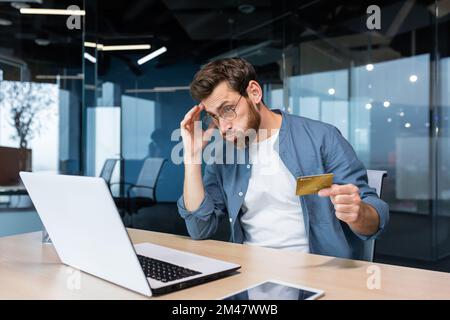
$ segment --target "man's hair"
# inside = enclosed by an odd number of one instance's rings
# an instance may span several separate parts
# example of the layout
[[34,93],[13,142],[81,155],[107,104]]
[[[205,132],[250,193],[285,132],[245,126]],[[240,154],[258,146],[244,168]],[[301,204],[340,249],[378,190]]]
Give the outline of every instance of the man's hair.
[[190,86],[191,97],[192,96],[194,100],[200,101],[210,96],[212,92],[221,82],[226,81],[231,88],[244,96],[247,96],[246,88],[251,80],[256,80],[256,73],[254,67],[247,61],[241,58],[225,58],[209,62],[197,72]]

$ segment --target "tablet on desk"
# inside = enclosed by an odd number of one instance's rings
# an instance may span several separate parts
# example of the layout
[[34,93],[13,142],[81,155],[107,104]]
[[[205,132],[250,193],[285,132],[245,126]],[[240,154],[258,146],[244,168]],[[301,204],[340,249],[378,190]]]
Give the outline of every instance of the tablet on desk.
[[224,297],[220,300],[314,300],[319,298],[324,295],[324,291],[279,281],[277,280],[269,280],[243,290]]

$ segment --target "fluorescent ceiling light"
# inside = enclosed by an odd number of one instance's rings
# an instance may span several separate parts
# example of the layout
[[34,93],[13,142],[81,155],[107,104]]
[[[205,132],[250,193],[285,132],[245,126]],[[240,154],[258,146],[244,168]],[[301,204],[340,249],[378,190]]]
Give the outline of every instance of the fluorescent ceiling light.
[[151,48],[151,44],[145,44],[125,45],[105,45],[92,42],[84,42],[84,47],[96,48],[100,51],[115,51],[136,50],[147,50]]
[[254,12],[255,10],[255,6],[250,4],[242,4],[238,6],[238,10],[242,13],[246,14],[250,14]]
[[35,8],[20,8],[20,13],[23,14],[32,14],[53,15],[69,15],[84,16],[86,11],[82,10],[77,10],[59,9],[55,9]]
[[103,49],[103,45],[102,44],[98,44],[93,42],[84,42],[84,45],[85,47],[96,48],[100,51]]
[[92,42],[84,42],[84,46],[86,47],[90,47],[94,48],[97,47],[97,44]]
[[8,26],[12,25],[12,21],[6,19],[0,18],[0,25],[3,26]]
[[180,90],[189,90],[190,88],[190,86],[167,86],[165,87],[156,87],[154,88],[155,90],[162,89]]
[[173,92],[183,90],[188,90],[191,88],[188,86],[169,86],[167,87],[156,87],[149,89],[126,89],[125,92],[128,93],[145,93],[164,92]]
[[140,65],[141,65],[158,56],[162,54],[167,51],[167,48],[164,46],[143,57],[136,62]]
[[36,38],[35,41],[36,44],[42,46],[46,46],[50,44],[50,40],[45,38]]
[[129,50],[147,50],[151,48],[152,47],[148,44],[139,44],[135,45],[103,45],[102,51],[110,51]]
[[45,80],[62,79],[79,80],[83,79],[83,74],[71,75],[61,75],[58,74],[54,75],[36,75],[35,79]]
[[97,61],[95,57],[90,54],[86,52],[84,54],[84,58],[85,58],[91,62],[93,63],[97,63],[95,62]]
[[418,80],[418,76],[414,74],[412,74],[411,76],[410,74],[409,81],[414,83],[415,82]]

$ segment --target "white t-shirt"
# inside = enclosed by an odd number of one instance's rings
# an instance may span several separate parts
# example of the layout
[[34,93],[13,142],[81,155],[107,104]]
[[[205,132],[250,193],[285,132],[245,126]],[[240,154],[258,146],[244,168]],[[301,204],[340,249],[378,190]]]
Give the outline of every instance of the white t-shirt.
[[247,192],[243,204],[244,213],[241,217],[241,222],[244,232],[244,243],[252,245],[274,248],[294,250],[304,252],[309,252],[309,245],[305,230],[303,215],[299,197],[295,194],[296,186],[296,180],[284,164],[278,154],[278,129],[269,138],[250,145],[249,151],[252,170]]

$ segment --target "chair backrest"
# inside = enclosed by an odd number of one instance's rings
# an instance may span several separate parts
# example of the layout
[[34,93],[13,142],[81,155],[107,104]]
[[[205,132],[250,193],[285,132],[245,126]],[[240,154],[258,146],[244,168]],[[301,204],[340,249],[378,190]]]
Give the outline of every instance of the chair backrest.
[[[138,186],[143,186],[148,188],[134,188],[134,195],[138,197],[142,196],[143,197],[150,197],[155,201],[155,191],[157,182],[163,165],[166,159],[162,158],[146,158],[140,171],[136,184]],[[154,189],[150,193],[148,187]]]
[[375,170],[367,170],[368,181],[368,185],[373,188],[377,190],[376,191],[379,197],[381,197],[384,177],[385,178],[387,175],[387,171]]
[[104,179],[108,185],[109,186],[111,181],[112,175],[116,164],[118,160],[119,159],[106,159],[104,163],[100,173],[100,177]]
[[[387,172],[379,170],[367,170],[368,181],[368,185],[376,190],[378,196],[381,197],[384,178],[387,176]],[[364,249],[363,260],[372,262],[373,261],[375,246],[375,240],[369,240],[364,242]]]

